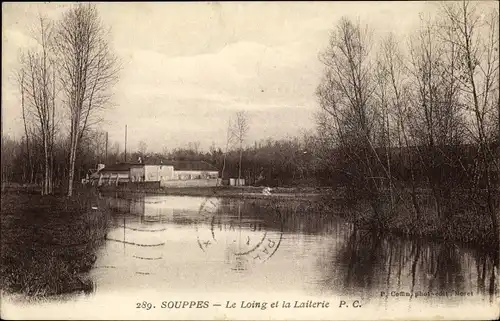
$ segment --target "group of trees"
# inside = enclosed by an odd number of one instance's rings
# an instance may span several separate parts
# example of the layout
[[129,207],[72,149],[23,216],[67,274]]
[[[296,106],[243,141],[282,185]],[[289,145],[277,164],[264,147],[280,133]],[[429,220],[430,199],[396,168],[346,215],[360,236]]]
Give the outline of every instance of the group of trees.
[[[43,144],[35,137],[31,137],[29,143],[31,147],[29,151],[30,159],[28,162],[28,151],[26,148],[26,140],[24,136],[21,140],[14,140],[7,136],[2,136],[2,182],[29,184],[44,187],[45,171]],[[78,157],[75,161],[74,181],[78,181],[86,177],[89,168],[95,168],[96,164],[104,162],[105,157],[104,146],[99,144],[96,140],[97,133],[89,130],[81,139],[77,150]],[[50,162],[52,172],[51,182],[54,192],[56,188],[61,188],[67,192],[69,173],[68,169],[69,161],[70,142],[68,138],[63,137],[63,139],[56,139],[52,147]],[[110,147],[109,157],[113,162],[120,159],[120,155],[115,154],[116,148],[115,144]]]
[[[218,168],[223,179],[236,178],[245,179],[246,184],[269,186],[276,186],[305,184],[312,185],[316,183],[316,172],[314,159],[315,147],[315,139],[313,134],[304,134],[303,136],[277,140],[270,139],[251,142],[247,137],[251,122],[249,115],[241,110],[228,120],[225,145],[219,147],[214,144],[210,146],[208,151],[200,150],[200,142],[189,142],[185,148],[176,148],[170,151],[164,148],[162,152],[147,152],[147,142],[140,141],[137,151],[131,152],[128,158],[133,162],[141,161],[147,163],[159,164],[163,160],[204,161],[213,165]],[[124,159],[124,155],[120,156],[113,153],[108,153],[108,159]]]
[[[24,132],[23,140],[18,143],[16,153],[7,157],[16,157],[21,163],[2,163],[4,180],[19,172],[15,167],[21,167],[23,182],[40,183],[43,195],[54,192],[55,178],[67,177],[67,195],[72,196],[74,174],[78,158],[83,157],[80,153],[84,143],[92,141],[90,128],[99,120],[98,111],[109,103],[111,86],[116,82],[119,65],[116,57],[112,52],[108,43],[106,30],[99,17],[96,7],[90,4],[78,4],[69,8],[56,22],[40,15],[32,34],[35,45],[23,50],[19,57],[19,68],[14,76],[19,89]],[[6,136],[2,140],[10,141]]]
[[[71,183],[75,177],[83,179],[87,170],[101,163],[110,164],[127,160],[159,163],[163,160],[201,160],[216,165],[225,179],[232,177],[245,178],[247,184],[271,186],[300,185],[340,185],[346,187],[347,194],[367,199],[373,210],[376,225],[384,227],[384,215],[405,207],[418,221],[424,215],[423,198],[431,199],[432,206],[444,222],[458,212],[456,205],[466,203],[470,210],[487,214],[497,236],[499,231],[498,223],[500,158],[499,154],[500,134],[498,10],[481,10],[482,3],[445,3],[435,17],[421,19],[421,27],[403,41],[392,34],[376,41],[368,27],[344,17],[333,30],[327,47],[320,56],[326,70],[316,92],[321,106],[317,118],[318,132],[280,140],[249,141],[250,118],[240,111],[229,121],[225,146],[211,146],[208,152],[201,150],[199,143],[194,142],[183,148],[160,152],[148,152],[147,142],[141,142],[137,151],[129,152],[127,159],[117,142],[108,145],[105,133],[93,130],[91,125],[97,120],[95,111],[104,106],[109,98],[107,89],[116,79],[117,63],[108,46],[94,6],[76,5],[55,25],[40,18],[39,47],[23,54],[21,71],[18,75],[26,136],[19,143],[2,136],[2,165],[11,164],[1,179],[43,183],[45,193],[50,193],[54,185],[53,177],[66,178],[71,192]],[[69,127],[63,139],[56,139],[66,123]]]
[[[344,18],[332,32],[329,45],[320,57],[326,68],[324,77],[317,91],[322,112],[318,118],[320,150],[331,155],[331,173],[338,173],[357,197],[367,197],[373,209],[376,224],[384,225],[383,215],[391,212],[396,203],[408,206],[417,221],[422,218],[422,191],[427,191],[437,213],[445,222],[458,212],[456,204],[474,204],[474,210],[480,213],[487,213],[493,227],[492,231],[498,236],[500,152],[499,51],[498,9],[481,10],[481,4],[465,2],[443,4],[436,17],[421,18],[421,28],[407,38],[407,46],[392,34],[375,43],[371,32],[360,24]],[[390,210],[381,209],[385,199],[389,199]]]
[[131,153],[128,158],[136,163],[139,159],[146,163],[160,164],[164,160],[199,161],[204,161],[213,165],[218,168],[223,179],[236,178],[244,178],[247,184],[261,186],[281,186],[316,185],[323,176],[322,172],[315,168],[321,164],[315,161],[315,140],[313,134],[305,134],[302,138],[297,137],[277,140],[270,139],[257,141],[252,144],[246,144],[241,147],[238,141],[219,148],[213,144],[208,151],[193,148],[198,144],[194,143],[190,147],[173,149],[169,151],[165,149],[163,152],[148,152],[144,153],[137,151]]

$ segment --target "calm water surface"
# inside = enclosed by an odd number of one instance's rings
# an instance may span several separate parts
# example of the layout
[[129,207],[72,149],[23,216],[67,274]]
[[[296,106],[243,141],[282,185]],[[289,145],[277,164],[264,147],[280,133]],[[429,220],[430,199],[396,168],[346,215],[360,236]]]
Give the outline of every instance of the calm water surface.
[[[205,300],[215,293],[231,295],[219,296],[221,305],[231,298],[257,299],[265,296],[282,300],[286,296],[293,298],[316,298],[328,301],[337,308],[341,300],[357,299],[367,306],[387,310],[396,303],[403,308],[418,311],[418,306],[458,307],[464,303],[488,307],[495,304],[496,278],[492,260],[482,252],[453,244],[379,236],[366,231],[360,231],[336,216],[316,210],[309,202],[296,201],[242,200],[238,199],[171,196],[147,196],[131,199],[107,196],[106,203],[114,211],[105,243],[96,254],[97,259],[89,275],[93,283],[93,293],[82,297],[82,302],[95,302],[100,298],[118,298],[122,295],[138,293],[135,302],[149,299],[140,293],[156,293],[164,300],[179,300],[192,297],[193,293]],[[130,310],[133,306],[123,306]]]
[[491,259],[477,251],[451,244],[404,240],[399,238],[382,238],[365,231],[355,231],[351,225],[338,218],[315,212],[308,206],[299,202],[273,202],[268,201],[174,196],[148,196],[130,200],[109,197],[107,201],[115,213],[105,246],[97,254],[98,258],[91,273],[96,292],[120,289],[126,291],[140,287],[164,289],[174,291],[245,292],[292,291],[309,295],[352,295],[367,299],[381,296],[381,292],[421,292],[424,298],[426,292],[454,294],[452,299],[444,298],[449,302],[461,302],[455,292],[471,292],[477,299],[490,300],[496,282]]

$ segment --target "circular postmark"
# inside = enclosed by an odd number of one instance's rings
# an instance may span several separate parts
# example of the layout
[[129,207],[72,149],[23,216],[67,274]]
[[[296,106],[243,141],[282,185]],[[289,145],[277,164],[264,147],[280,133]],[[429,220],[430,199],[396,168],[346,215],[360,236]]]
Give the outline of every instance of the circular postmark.
[[227,257],[233,258],[237,265],[241,267],[246,262],[263,263],[270,259],[279,248],[283,238],[283,221],[282,212],[278,205],[271,198],[259,199],[245,199],[244,197],[232,198],[219,197],[215,194],[204,199],[199,210],[198,221],[196,225],[198,246],[205,253],[214,254],[223,251]]

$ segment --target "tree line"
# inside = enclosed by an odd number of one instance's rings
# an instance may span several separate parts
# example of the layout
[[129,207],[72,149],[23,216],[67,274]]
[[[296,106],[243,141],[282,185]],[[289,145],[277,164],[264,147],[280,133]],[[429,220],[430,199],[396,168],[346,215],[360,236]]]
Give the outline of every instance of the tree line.
[[[19,88],[24,134],[21,142],[16,143],[7,137],[2,137],[2,181],[8,180],[18,169],[14,168],[17,164],[9,162],[12,158],[22,162],[22,181],[41,184],[41,194],[50,194],[54,192],[55,181],[62,177],[67,179],[65,186],[68,196],[72,195],[75,170],[78,158],[82,158],[81,151],[85,149],[83,145],[91,141],[89,129],[99,122],[99,111],[109,104],[111,89],[118,79],[119,63],[109,44],[108,33],[100,18],[94,4],[76,4],[65,11],[59,19],[52,20],[40,15],[32,34],[34,45],[24,49],[19,56],[19,68],[15,74],[15,81]],[[4,155],[8,147],[14,150],[13,154]]]
[[357,199],[365,198],[370,204],[374,214],[374,226],[384,228],[395,212],[403,210],[410,211],[415,222],[426,216],[422,194],[443,223],[448,222],[466,212],[481,217],[484,212],[492,227],[491,232],[498,241],[500,150],[499,54],[498,8],[483,9],[482,4],[464,1],[460,3],[444,3],[434,17],[421,16],[420,27],[404,39],[399,39],[390,34],[375,42],[370,28],[344,17],[332,31],[328,47],[320,54],[325,71],[317,92],[321,108],[318,121],[321,150],[331,155],[331,168],[340,173],[347,187]]
[[[24,73],[19,77],[24,99],[25,135],[22,141],[16,142],[2,136],[2,153],[3,179],[25,182],[36,181],[51,189],[50,179],[45,183],[45,177],[58,177],[68,182],[85,177],[86,172],[100,163],[112,164],[117,162],[141,160],[157,164],[166,159],[205,161],[217,166],[223,178],[245,178],[247,184],[261,186],[339,186],[345,188],[347,198],[368,200],[374,214],[374,224],[383,228],[391,214],[404,209],[418,222],[425,214],[429,204],[444,222],[450,221],[461,212],[486,213],[494,234],[498,236],[500,152],[500,111],[499,92],[498,9],[484,10],[479,3],[445,3],[434,17],[421,17],[420,27],[402,40],[391,33],[375,41],[374,33],[360,22],[343,17],[331,31],[329,42],[320,55],[324,73],[316,92],[320,107],[317,116],[317,131],[300,136],[251,142],[247,136],[251,121],[245,113],[239,112],[228,122],[226,142],[223,146],[212,145],[208,152],[200,150],[199,143],[194,142],[183,148],[148,153],[146,142],[140,142],[138,150],[125,154],[117,142],[107,143],[105,134],[91,126],[98,118],[98,109],[104,106],[109,97],[106,90],[115,78],[115,61],[107,46],[99,45],[93,55],[89,45],[78,52],[90,52],[84,57],[75,57],[63,66],[68,71],[60,75],[49,68],[36,67],[39,72],[29,73],[30,61],[50,67],[61,61],[47,59],[44,65],[43,50],[31,60],[25,55]],[[93,21],[92,6],[82,5],[74,8],[62,21]],[[89,37],[98,24],[90,24],[85,30],[75,32],[75,38],[55,31],[61,40],[73,44],[78,35],[97,44],[99,37]],[[53,139],[63,126],[58,121],[58,107],[65,107],[70,126],[68,138]],[[70,56],[70,47],[53,46],[62,57]],[[81,25],[66,22],[64,30],[81,29]],[[72,67],[85,65],[85,61],[96,63],[87,69]],[[82,70],[87,70],[87,78],[82,76]]]

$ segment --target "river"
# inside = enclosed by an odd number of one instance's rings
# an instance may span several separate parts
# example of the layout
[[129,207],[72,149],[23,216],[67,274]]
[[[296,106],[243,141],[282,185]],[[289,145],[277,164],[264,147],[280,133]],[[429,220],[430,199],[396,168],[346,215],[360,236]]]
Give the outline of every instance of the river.
[[[254,200],[231,198],[176,196],[145,196],[133,198],[106,196],[105,201],[113,213],[104,245],[97,250],[95,263],[88,276],[92,281],[93,289],[90,294],[73,295],[57,306],[57,318],[73,317],[79,311],[78,318],[162,319],[177,318],[287,318],[373,319],[373,313],[392,317],[441,315],[478,318],[478,312],[491,313],[495,308],[495,291],[498,283],[491,258],[478,250],[449,243],[406,239],[393,236],[382,237],[368,231],[355,230],[353,226],[337,216],[317,210],[312,201]],[[56,311],[53,301],[24,307],[22,316],[28,317]],[[195,307],[169,308],[182,301],[208,301]],[[308,304],[307,300],[318,302],[314,308],[299,308]],[[237,308],[227,308],[234,303]]]

